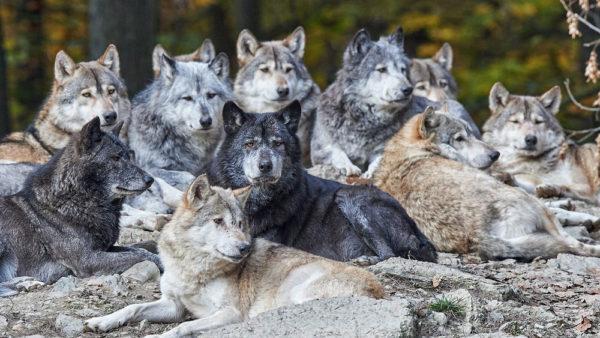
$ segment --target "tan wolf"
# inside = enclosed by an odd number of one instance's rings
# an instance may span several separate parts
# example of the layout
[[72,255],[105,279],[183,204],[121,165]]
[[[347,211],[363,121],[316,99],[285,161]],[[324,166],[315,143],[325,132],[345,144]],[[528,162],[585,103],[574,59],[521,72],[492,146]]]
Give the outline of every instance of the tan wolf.
[[87,330],[107,331],[130,322],[144,320],[167,323],[182,321],[189,312],[195,319],[181,324],[161,336],[166,337],[175,337],[198,334],[202,331],[241,321],[277,307],[301,303],[318,298],[350,296],[384,297],[384,290],[373,274],[365,270],[310,254],[261,239],[252,239],[240,205],[248,196],[250,189],[246,188],[233,191],[217,187],[210,187],[206,176],[202,175],[195,180],[184,195],[183,200],[170,223],[165,226],[159,241],[159,252],[165,268],[161,281],[162,299],[150,303],[130,305],[114,313],[86,321]]

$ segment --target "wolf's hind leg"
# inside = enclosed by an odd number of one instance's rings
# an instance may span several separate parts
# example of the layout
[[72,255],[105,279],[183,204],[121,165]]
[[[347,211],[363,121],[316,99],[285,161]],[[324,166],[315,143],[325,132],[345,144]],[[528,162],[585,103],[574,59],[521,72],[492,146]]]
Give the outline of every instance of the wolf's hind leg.
[[182,320],[185,313],[185,309],[183,305],[173,299],[164,297],[154,302],[130,305],[124,308],[106,316],[92,318],[84,322],[85,328],[90,331],[99,332],[105,332],[124,325],[129,322],[137,322],[143,320],[147,320],[151,322],[168,323],[176,322]]
[[600,217],[595,216],[590,214],[572,211],[568,211],[561,208],[557,208],[549,207],[548,209],[552,212],[563,226],[584,226],[587,228],[591,228],[596,226],[600,224]]
[[241,313],[236,309],[232,307],[228,307],[219,310],[212,314],[206,317],[182,323],[168,332],[157,336],[158,337],[178,337],[195,336],[203,331],[239,322],[243,320]]
[[543,257],[545,258],[554,257],[560,253],[572,252],[568,246],[562,243],[549,234],[540,232],[509,239],[492,236],[482,239],[480,243],[479,253],[482,258],[489,259],[502,259],[511,258],[527,260],[531,260],[537,257]]

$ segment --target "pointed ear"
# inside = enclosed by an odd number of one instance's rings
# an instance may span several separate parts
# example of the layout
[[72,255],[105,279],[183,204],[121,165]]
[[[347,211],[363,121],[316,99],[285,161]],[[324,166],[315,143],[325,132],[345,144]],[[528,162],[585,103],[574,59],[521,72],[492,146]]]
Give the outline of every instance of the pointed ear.
[[125,121],[121,120],[111,129],[111,133],[118,138],[122,129],[124,122]]
[[453,57],[453,53],[451,45],[448,43],[444,43],[443,45],[437,53],[433,56],[433,60],[449,71],[452,69]]
[[167,55],[167,54],[164,48],[159,44],[157,44],[154,49],[152,53],[152,68],[156,78],[160,73],[162,55]]
[[419,129],[421,137],[425,139],[429,136],[432,131],[440,125],[440,115],[436,114],[434,108],[428,105],[425,110],[422,114],[423,114],[420,125]]
[[111,43],[103,54],[97,61],[119,76],[120,76],[120,64],[119,55],[116,46]]
[[509,95],[510,95],[508,91],[500,82],[496,82],[493,86],[490,91],[489,100],[489,109],[491,110],[492,114],[496,112],[499,107],[505,107],[508,102]]
[[70,76],[74,73],[76,66],[74,62],[67,54],[67,53],[61,50],[57,54],[55,60],[54,73],[55,79],[59,82]]
[[214,45],[210,39],[205,39],[200,47],[194,54],[193,61],[206,62],[210,62],[215,58],[216,54]]
[[225,132],[229,134],[235,134],[240,128],[244,123],[246,119],[246,113],[240,108],[232,101],[225,102],[223,109],[223,119]]
[[561,102],[561,90],[559,86],[554,86],[549,90],[538,98],[545,108],[553,114],[557,114],[559,110]]
[[403,50],[404,50],[404,36],[403,29],[402,27],[398,27],[395,32],[391,35],[388,37],[390,43],[395,44]]
[[277,118],[283,123],[284,123],[290,132],[295,135],[297,131],[301,114],[301,106],[298,100],[294,100],[294,101],[284,108],[276,113]]
[[372,46],[372,42],[369,33],[364,29],[360,29],[354,36],[348,45],[346,49],[344,60],[351,62],[356,62],[361,60],[365,56]]
[[173,80],[173,79],[177,72],[176,63],[176,61],[169,56],[164,53],[163,53],[161,58],[160,65],[160,75],[162,76],[169,81]]
[[236,189],[232,191],[235,197],[240,204],[242,208],[243,210],[247,201],[249,197],[251,192],[252,186],[247,186],[247,187]]
[[228,78],[229,74],[229,61],[228,57],[225,53],[221,52],[211,61],[209,66],[215,73],[220,79],[225,80]]
[[101,142],[103,133],[100,128],[100,121],[99,117],[96,117],[90,121],[81,128],[78,145],[80,153],[84,153],[94,148],[97,144]]
[[241,31],[238,37],[237,44],[237,55],[238,61],[241,66],[245,65],[254,55],[259,46],[259,42],[249,30],[245,29]]
[[191,184],[187,190],[184,197],[183,205],[187,207],[201,207],[214,192],[211,188],[206,173],[197,177]]
[[287,37],[284,40],[284,45],[288,47],[288,48],[298,59],[302,59],[304,54],[305,46],[305,33],[303,27],[299,26]]

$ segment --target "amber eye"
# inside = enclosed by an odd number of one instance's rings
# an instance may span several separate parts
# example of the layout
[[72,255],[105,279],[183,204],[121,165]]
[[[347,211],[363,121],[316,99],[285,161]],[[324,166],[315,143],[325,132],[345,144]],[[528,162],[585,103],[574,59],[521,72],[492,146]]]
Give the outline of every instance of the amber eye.
[[86,98],[90,98],[92,96],[90,92],[83,92],[81,95]]
[[376,70],[381,73],[383,73],[387,72],[387,67],[383,66],[379,67]]
[[418,90],[426,90],[426,86],[423,84],[419,84],[421,85],[417,85],[416,88]]
[[109,88],[107,92],[108,92],[109,95],[111,95],[115,93],[115,89],[113,88]]
[[269,70],[270,69],[266,66],[263,66],[259,67],[259,70],[264,73],[267,73]]
[[223,222],[223,218],[216,218],[212,220],[214,221],[213,222],[219,225],[221,225]]
[[255,143],[254,141],[248,141],[245,143],[245,147],[248,149],[250,149],[254,147]]

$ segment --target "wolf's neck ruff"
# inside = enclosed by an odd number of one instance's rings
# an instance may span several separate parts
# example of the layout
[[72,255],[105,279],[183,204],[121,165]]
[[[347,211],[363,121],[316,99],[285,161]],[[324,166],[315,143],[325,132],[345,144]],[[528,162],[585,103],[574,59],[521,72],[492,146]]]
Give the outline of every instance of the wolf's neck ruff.
[[25,133],[31,135],[33,138],[41,147],[44,150],[50,155],[54,154],[54,153],[57,149],[54,148],[44,142],[39,133],[39,131],[35,126],[34,124],[30,124],[25,131]]

